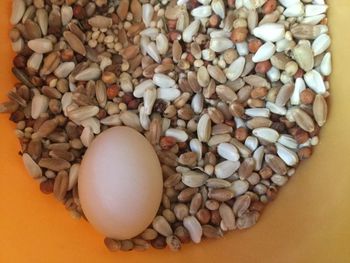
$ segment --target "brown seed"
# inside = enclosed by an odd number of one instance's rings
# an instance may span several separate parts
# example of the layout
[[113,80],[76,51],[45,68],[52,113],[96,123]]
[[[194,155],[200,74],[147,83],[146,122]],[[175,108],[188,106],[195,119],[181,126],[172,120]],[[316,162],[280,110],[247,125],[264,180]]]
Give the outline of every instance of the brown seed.
[[305,131],[300,128],[298,128],[295,133],[294,136],[294,137],[298,144],[302,144],[306,142],[309,138],[309,134]]
[[159,233],[164,236],[169,236],[173,234],[173,232],[167,220],[162,216],[156,216],[153,220],[152,225],[154,229],[155,230]]
[[241,103],[237,102],[232,102],[229,107],[229,110],[233,117],[242,117],[244,114],[244,107]]
[[221,217],[218,209],[216,210],[211,211],[211,219],[210,221],[212,225],[220,225],[221,219]]
[[310,89],[307,89],[303,90],[300,94],[300,100],[302,104],[312,104],[315,98],[315,93]]
[[31,140],[28,145],[27,151],[30,156],[34,159],[37,160],[39,158],[40,158],[42,151],[42,144],[40,140]]
[[249,40],[248,44],[248,48],[251,53],[255,54],[260,47],[261,47],[262,43],[262,41],[258,39],[254,38],[250,40]]
[[190,204],[190,208],[189,211],[191,215],[197,214],[195,213],[198,211],[202,204],[203,200],[201,193],[196,193],[193,197]]
[[102,16],[95,16],[88,19],[88,23],[93,27],[98,28],[108,28],[112,26],[112,19],[108,17]]
[[58,120],[56,118],[54,119],[44,121],[40,127],[37,132],[32,135],[32,139],[43,138],[47,137],[48,136],[57,128],[58,124]]
[[250,212],[248,212],[244,214],[240,217],[237,219],[237,223],[236,224],[238,229],[244,229],[249,228],[256,224],[258,219],[259,219],[260,214],[258,212],[254,211]]
[[104,240],[105,247],[106,246],[109,250],[109,251],[113,252],[118,251],[121,249],[121,241],[117,240],[116,240],[109,238],[106,237]]
[[147,241],[153,240],[157,238],[158,234],[154,229],[150,228],[146,229],[141,235],[141,237],[145,240],[149,240]]
[[17,102],[13,101],[6,101],[8,102],[4,102],[0,104],[0,113],[11,113],[15,112],[18,108],[19,106]]
[[179,156],[178,162],[183,165],[192,167],[196,165],[197,161],[197,154],[194,152],[186,152],[188,153],[184,153]]
[[183,190],[179,193],[179,194],[177,198],[180,202],[189,202],[192,198],[198,191],[198,188],[187,188]]
[[165,237],[159,235],[156,239],[152,240],[151,243],[152,247],[154,247],[156,249],[163,249],[165,248],[167,244],[166,243]]
[[222,203],[219,208],[219,212],[222,219],[224,223],[228,230],[232,230],[235,229],[235,216],[231,207],[224,203]]
[[181,174],[179,173],[175,173],[171,175],[164,181],[164,187],[168,188],[173,187],[181,181]]
[[201,224],[207,224],[209,223],[211,218],[211,214],[209,210],[205,208],[201,208],[196,214],[196,217]]
[[265,156],[265,160],[266,162],[274,172],[281,175],[285,175],[287,173],[287,169],[286,165],[278,156],[271,154],[266,154]]
[[42,69],[40,71],[41,75],[48,75],[52,73],[59,66],[60,62],[60,53],[56,51],[51,53],[47,56],[46,56],[44,60]]
[[120,250],[122,251],[126,251],[125,252],[133,250],[134,246],[133,242],[130,240],[122,240],[121,242],[121,246]]
[[302,147],[304,148],[300,148],[298,151],[298,155],[300,160],[305,160],[311,157],[312,153],[312,148],[310,147]]
[[245,194],[237,198],[235,202],[234,201],[233,210],[235,215],[239,217],[240,217],[247,211],[250,206],[251,202],[251,200],[250,196]]
[[246,40],[248,33],[248,29],[244,27],[238,27],[233,30],[231,36],[231,40],[235,43],[240,43]]
[[122,54],[123,59],[128,60],[130,60],[134,58],[138,55],[139,51],[139,46],[137,45],[129,45],[128,47],[121,51],[121,56]]
[[129,0],[121,0],[117,9],[117,13],[121,21],[124,21],[125,20],[129,10]]
[[175,236],[177,236],[182,243],[187,243],[191,241],[191,240],[188,230],[182,226],[180,226],[176,228],[174,232]]
[[40,183],[40,191],[45,194],[49,194],[53,193],[54,187],[54,180],[50,179],[47,180]]
[[58,172],[62,170],[69,169],[71,165],[68,161],[62,159],[56,158],[43,158],[41,159],[40,159],[39,163],[38,163],[40,167],[46,168]]
[[268,179],[273,175],[273,171],[272,170],[269,166],[266,166],[262,168],[259,172],[259,173],[263,180],[264,179]]
[[83,56],[87,55],[86,54],[86,50],[84,45],[82,42],[76,35],[69,31],[65,31],[63,34],[64,37],[67,42],[72,49],[79,54]]
[[215,28],[219,26],[220,22],[220,17],[217,15],[216,14],[212,15],[209,19],[209,27],[211,27]]
[[258,73],[265,74],[271,69],[272,65],[270,61],[268,59],[267,61],[259,62],[257,63],[255,67],[255,71]]
[[222,202],[225,202],[229,200],[234,197],[234,193],[231,190],[227,189],[211,189],[209,192],[208,197],[215,200]]
[[203,235],[208,238],[219,238],[223,237],[223,234],[220,228],[215,227],[211,225],[204,225],[202,226],[203,230]]
[[68,189],[69,180],[68,173],[65,171],[60,171],[57,175],[55,179],[54,187],[53,192],[57,200],[62,201],[63,201]]
[[319,95],[316,95],[313,105],[313,111],[314,117],[318,125],[321,127],[324,125],[327,119],[328,112],[328,108],[327,103],[324,97],[323,96],[318,94]]
[[141,22],[142,16],[142,7],[139,1],[137,0],[131,0],[130,6],[130,10],[133,15],[134,20],[137,22]]
[[241,180],[246,179],[251,175],[255,168],[255,160],[252,158],[245,158],[243,162],[241,164],[238,171],[239,176]]
[[304,130],[308,132],[313,132],[315,129],[315,125],[313,120],[312,119],[306,112],[299,108],[297,108],[293,110],[292,114],[298,126]]
[[276,10],[277,6],[277,0],[267,0],[267,2],[263,5],[263,9],[262,10],[264,14],[269,14]]
[[166,242],[171,251],[177,251],[181,249],[181,242],[179,238],[177,236],[173,235],[172,236],[168,236],[166,239]]
[[244,142],[248,136],[248,132],[246,128],[244,127],[240,127],[236,129],[235,132],[235,138],[239,141]]

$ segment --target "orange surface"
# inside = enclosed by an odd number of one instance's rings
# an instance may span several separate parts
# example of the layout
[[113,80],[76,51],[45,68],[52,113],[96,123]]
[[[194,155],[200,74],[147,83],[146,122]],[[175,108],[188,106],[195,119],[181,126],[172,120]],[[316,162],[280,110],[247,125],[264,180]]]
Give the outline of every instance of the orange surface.
[[[85,221],[76,221],[71,218],[62,205],[55,201],[53,197],[41,194],[36,183],[26,173],[18,155],[19,146],[13,132],[14,125],[9,123],[7,115],[0,115],[0,263],[25,262],[162,262],[263,262],[275,263],[332,262],[341,263],[350,262],[350,167],[349,140],[350,118],[349,111],[350,107],[349,70],[350,53],[349,48],[350,0],[330,0],[330,24],[333,38],[334,72],[332,79],[332,90],[331,109],[328,123],[321,133],[321,143],[311,160],[300,166],[295,177],[280,193],[276,201],[265,210],[260,221],[253,229],[228,234],[223,239],[203,242],[199,245],[185,245],[181,252],[172,254],[169,250],[157,251],[122,253],[109,253],[102,244],[103,237],[98,234]],[[10,72],[12,53],[7,35],[11,0],[0,0],[0,52],[1,56],[0,73],[0,101],[5,100],[5,94],[15,81]]]

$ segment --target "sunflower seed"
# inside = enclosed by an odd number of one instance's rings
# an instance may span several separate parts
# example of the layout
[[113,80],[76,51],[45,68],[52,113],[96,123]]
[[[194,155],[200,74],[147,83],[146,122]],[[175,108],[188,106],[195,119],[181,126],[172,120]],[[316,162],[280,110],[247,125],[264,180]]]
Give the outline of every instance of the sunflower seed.
[[280,135],[280,136],[278,140],[279,143],[291,149],[296,149],[298,148],[298,144],[296,140],[291,136],[289,135],[284,134]]
[[321,63],[320,68],[320,70],[323,76],[328,76],[330,75],[332,71],[332,67],[331,54],[330,52],[327,52],[324,56]]
[[271,181],[275,184],[279,186],[282,186],[287,183],[288,179],[288,177],[287,176],[283,176],[278,174],[274,174],[271,178]]
[[83,145],[88,148],[93,140],[94,139],[94,135],[93,132],[90,127],[85,127],[82,132],[80,136],[80,139]]
[[154,230],[155,230],[160,234],[166,237],[170,236],[174,233],[173,232],[169,224],[166,219],[162,216],[157,216],[153,219],[152,226]]
[[327,91],[326,90],[325,84],[322,77],[319,72],[315,70],[311,70],[304,75],[304,79],[307,85],[317,93],[319,94],[323,94]]
[[84,45],[82,42],[76,35],[69,31],[65,31],[63,34],[64,38],[73,50],[78,53],[84,56],[86,55],[86,50]]
[[328,27],[324,25],[314,25],[304,24],[300,24],[291,28],[291,32],[293,36],[294,37],[298,39],[306,39],[311,40],[315,39],[320,35],[328,32]]
[[173,79],[166,75],[165,74],[157,73],[158,74],[154,74],[153,79],[153,83],[159,87],[162,88],[170,88],[174,86],[175,85],[175,81]]
[[22,156],[23,161],[24,165],[30,176],[31,176],[34,178],[40,178],[42,175],[42,171],[38,164],[36,163],[35,162],[29,154],[25,153]]
[[157,97],[158,99],[162,99],[168,101],[172,101],[177,99],[181,94],[180,90],[176,88],[159,88],[161,89],[157,89]]
[[223,0],[212,0],[211,5],[211,7],[214,13],[218,15],[221,19],[224,19],[225,17],[225,5]]
[[322,95],[317,94],[314,101],[313,106],[313,111],[314,117],[318,125],[321,127],[326,123],[327,116],[328,112],[328,108],[327,103],[325,99]]
[[311,117],[304,111],[299,108],[297,108],[292,110],[292,115],[296,122],[299,127],[308,132],[312,132],[315,130],[315,126],[313,121]]
[[255,54],[252,59],[254,63],[265,61],[270,59],[274,53],[275,53],[276,49],[275,45],[271,42],[266,42],[265,44],[261,46]]
[[201,224],[198,221],[194,216],[188,216],[184,218],[183,223],[184,226],[188,231],[193,242],[196,243],[200,243],[203,232]]
[[312,48],[314,56],[320,55],[321,54],[328,49],[331,43],[330,37],[326,34],[322,34],[316,38],[313,42],[312,44]]
[[206,181],[206,183],[207,187],[216,189],[221,188],[226,188],[231,186],[231,183],[229,181],[221,179],[215,178],[211,178]]
[[298,44],[297,46],[293,48],[293,55],[296,61],[303,70],[308,71],[312,70],[312,69],[314,66],[314,55],[312,50],[311,47],[305,44]]
[[33,98],[32,102],[31,115],[33,119],[37,119],[43,113],[47,111],[48,107],[49,100],[46,96],[38,94],[36,94]]
[[88,21],[89,25],[96,28],[108,28],[112,26],[112,22],[113,23],[111,18],[103,16],[95,16],[88,19]]
[[251,199],[249,195],[246,194],[246,195],[239,196],[236,200],[233,206],[233,211],[236,216],[241,217],[248,209],[251,203]]
[[182,181],[186,186],[193,187],[199,187],[205,184],[208,177],[206,174],[192,171],[190,171],[182,174]]
[[84,120],[94,116],[99,112],[99,108],[96,106],[83,106],[79,108],[68,112],[68,117],[75,122],[79,123]]
[[239,168],[240,164],[240,162],[236,161],[225,161],[218,163],[215,167],[215,173],[216,177],[221,179],[225,179],[229,177],[235,173]]
[[328,6],[326,5],[322,5],[308,4],[310,5],[305,5],[305,16],[309,17],[310,16],[314,16],[322,14],[326,12],[328,8]]
[[287,85],[282,86],[279,91],[276,98],[275,103],[276,105],[281,107],[285,106],[287,102],[288,102],[292,95],[294,90],[294,85],[290,84],[285,84]]
[[225,159],[231,161],[238,161],[240,157],[238,153],[237,148],[233,145],[229,143],[220,143],[217,148],[218,154]]
[[258,220],[260,215],[259,213],[255,211],[250,211],[252,212],[247,212],[245,213],[240,217],[236,220],[236,225],[238,229],[244,229],[249,228],[256,224]]
[[194,21],[187,26],[183,32],[182,37],[184,42],[188,43],[192,42],[192,40],[193,36],[197,34],[200,26],[200,20],[196,19]]
[[52,42],[49,39],[39,38],[37,39],[36,39],[28,41],[28,47],[34,51],[35,52],[41,54],[50,52],[53,50],[53,46]]
[[291,104],[294,105],[299,105],[300,103],[300,95],[303,90],[305,90],[306,86],[304,80],[301,78],[297,78],[295,82],[295,85],[293,93],[290,99]]
[[233,62],[228,68],[226,72],[226,76],[230,81],[234,81],[238,79],[241,75],[244,69],[246,61],[244,57],[240,57],[234,61]]
[[212,10],[211,6],[206,5],[202,5],[202,6],[197,7],[192,10],[191,13],[192,16],[198,18],[204,18],[208,17],[212,14]]
[[91,67],[87,68],[78,73],[75,77],[75,80],[79,81],[83,81],[96,80],[101,76],[101,71],[99,68],[95,67]]
[[26,10],[26,5],[24,0],[13,0],[12,3],[12,11],[10,21],[12,25],[17,25],[15,24],[19,23],[23,16]]
[[210,118],[208,114],[203,114],[199,120],[197,128],[197,134],[199,141],[204,142],[208,142],[211,134],[211,122]]
[[55,76],[59,78],[65,78],[72,72],[75,67],[75,63],[73,62],[64,62],[57,67],[54,72]]
[[128,126],[129,127],[133,128],[138,131],[141,131],[142,129],[139,118],[136,113],[129,111],[125,111],[120,114],[120,119],[124,125]]
[[271,154],[266,154],[265,157],[265,161],[273,171],[277,173],[277,174],[284,175],[287,173],[287,168],[285,163],[284,163],[282,159],[281,160],[278,156]]
[[289,166],[295,166],[299,161],[299,159],[296,153],[293,151],[278,143],[276,143],[277,155]]
[[304,13],[304,6],[301,2],[291,5],[288,6],[283,13],[286,17],[299,17],[303,15]]
[[230,189],[231,189],[236,197],[242,195],[247,192],[247,191],[249,187],[249,183],[247,181],[237,180],[233,182],[232,183]]
[[227,204],[223,203],[220,205],[219,212],[221,217],[224,223],[228,230],[234,230],[236,226],[235,225],[235,217],[233,211]]
[[38,163],[40,167],[46,168],[51,170],[54,171],[58,172],[62,170],[68,169],[72,166],[71,165],[68,161],[62,159],[56,158],[44,158],[40,159],[39,163]]
[[210,46],[209,44],[210,49],[214,51],[219,53],[224,51],[233,47],[233,43],[230,39],[221,37],[223,38],[212,38],[210,41]]
[[262,39],[265,41],[267,41],[276,42],[280,40],[284,37],[285,31],[284,27],[282,24],[272,23],[267,23],[257,27],[253,30],[253,34],[257,37]]
[[156,45],[158,50],[161,55],[165,55],[167,53],[169,46],[169,41],[167,37],[163,34],[161,33],[157,35],[156,40]]
[[154,11],[153,6],[150,4],[143,4],[142,7],[142,18],[144,23],[146,27],[149,27],[151,23]]

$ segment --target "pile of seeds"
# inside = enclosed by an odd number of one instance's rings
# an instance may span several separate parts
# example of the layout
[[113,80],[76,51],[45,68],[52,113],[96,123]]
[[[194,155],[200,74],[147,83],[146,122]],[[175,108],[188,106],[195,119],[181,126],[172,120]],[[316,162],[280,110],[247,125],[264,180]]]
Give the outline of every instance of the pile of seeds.
[[151,142],[158,154],[162,167],[164,179],[164,190],[161,206],[152,224],[139,236],[131,240],[104,239],[106,246],[112,251],[144,250],[151,246],[159,249],[167,246],[173,250],[179,250],[182,244],[192,241],[198,243],[204,238],[219,238],[227,231],[248,228],[255,225],[265,205],[274,199],[280,187],[286,184],[294,173],[299,162],[311,156],[313,147],[319,143],[318,135],[327,118],[328,77],[331,72],[331,55],[327,50],[330,45],[326,15],[327,5],[322,0],[95,0],[13,0],[10,37],[15,55],[12,71],[19,81],[8,95],[10,101],[0,104],[0,112],[10,113],[10,119],[17,124],[16,134],[22,146],[22,157],[29,174],[40,183],[40,190],[46,194],[52,193],[77,218],[83,216],[77,191],[79,165],[86,149],[97,134],[111,126],[124,125],[137,129]]

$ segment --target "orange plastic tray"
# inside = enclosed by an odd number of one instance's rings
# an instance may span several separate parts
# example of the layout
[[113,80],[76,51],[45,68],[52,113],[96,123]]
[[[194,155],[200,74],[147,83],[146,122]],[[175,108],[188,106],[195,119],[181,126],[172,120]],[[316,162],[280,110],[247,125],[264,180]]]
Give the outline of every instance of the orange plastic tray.
[[[330,262],[343,263],[350,262],[350,144],[349,136],[350,122],[350,90],[349,86],[350,72],[350,33],[350,0],[329,0],[330,8],[330,24],[333,41],[332,47],[334,71],[331,82],[331,108],[328,123],[321,133],[321,142],[312,158],[300,166],[295,176],[281,192],[278,197],[264,212],[258,224],[251,230],[229,233],[223,239],[205,241],[198,245],[185,245],[181,252],[173,253],[168,250],[159,251],[152,249],[146,252],[109,253],[103,244],[103,237],[95,232],[90,225],[82,220],[77,221],[71,218],[65,209],[51,196],[44,195],[38,190],[38,185],[25,171],[18,153],[20,148],[13,131],[15,126],[9,122],[7,115],[0,115],[0,263],[25,262],[47,263],[64,262],[169,262],[214,262],[299,263]],[[0,7],[0,101],[6,100],[5,94],[16,81],[11,73],[11,59],[13,55],[8,37],[11,0],[0,0]]]

